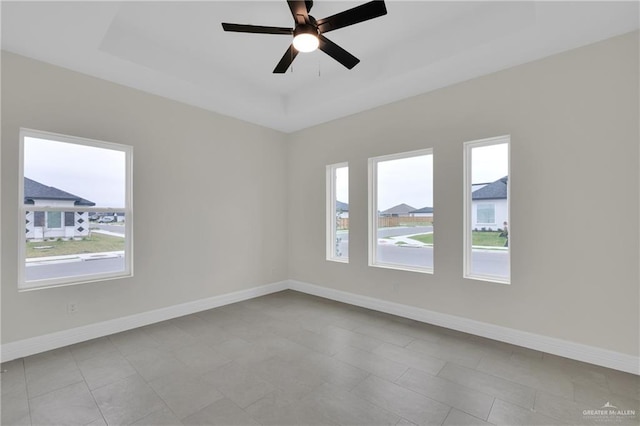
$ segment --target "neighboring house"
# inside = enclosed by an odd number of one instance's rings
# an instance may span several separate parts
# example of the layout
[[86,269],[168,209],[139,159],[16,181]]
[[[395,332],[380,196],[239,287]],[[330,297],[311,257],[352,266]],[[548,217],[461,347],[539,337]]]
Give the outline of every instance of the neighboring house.
[[413,217],[433,217],[433,207],[423,207],[423,208],[415,210],[409,212],[409,215]]
[[402,203],[402,204],[397,205],[379,213],[379,216],[384,217],[409,217],[411,211],[415,211],[416,208],[406,204]]
[[342,218],[348,218],[349,216],[349,205],[346,203],[336,200],[336,209],[337,217]]
[[488,184],[484,184],[480,187],[472,192],[472,229],[477,229],[498,230],[504,227],[504,222],[508,222],[508,208],[507,199],[508,177],[506,176]]
[[[89,236],[89,223],[88,212],[35,211],[26,211],[26,240],[52,238],[74,238]],[[25,177],[24,182],[24,201],[25,205],[57,207],[74,206],[95,206],[95,203],[54,187],[50,187]]]

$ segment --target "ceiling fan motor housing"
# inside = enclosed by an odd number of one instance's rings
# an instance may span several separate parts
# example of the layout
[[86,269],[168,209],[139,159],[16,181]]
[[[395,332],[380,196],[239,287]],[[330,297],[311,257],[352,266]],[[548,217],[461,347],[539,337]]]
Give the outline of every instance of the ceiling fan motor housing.
[[295,29],[294,32],[294,37],[295,37],[302,34],[309,34],[317,37],[319,34],[318,28],[313,25],[304,23],[306,24],[298,24]]

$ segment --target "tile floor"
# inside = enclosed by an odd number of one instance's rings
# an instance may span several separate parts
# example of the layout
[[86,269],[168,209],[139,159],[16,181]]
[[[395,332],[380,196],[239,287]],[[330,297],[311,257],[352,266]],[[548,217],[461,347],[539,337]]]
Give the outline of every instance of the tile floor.
[[[291,291],[278,293],[8,362],[2,365],[2,425],[314,425],[558,425],[621,424],[636,425],[640,424],[639,377],[319,298]],[[585,410],[598,410],[608,402],[622,410],[635,410],[636,415],[604,416],[585,414]]]

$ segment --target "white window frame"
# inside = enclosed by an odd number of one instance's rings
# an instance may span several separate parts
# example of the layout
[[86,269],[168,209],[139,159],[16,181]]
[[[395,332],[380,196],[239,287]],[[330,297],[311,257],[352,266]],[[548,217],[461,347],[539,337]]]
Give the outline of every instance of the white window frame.
[[349,256],[336,256],[336,237],[337,233],[336,218],[336,170],[340,168],[349,167],[348,162],[343,162],[326,166],[326,245],[326,260],[344,263],[349,263]]
[[[368,215],[368,242],[369,246],[368,255],[368,266],[374,267],[423,273],[433,274],[435,267],[435,240],[434,243],[434,267],[428,268],[404,265],[400,264],[384,263],[377,260],[377,245],[378,240],[377,236],[378,220],[377,198],[378,186],[378,163],[391,160],[396,160],[426,155],[434,155],[432,148],[368,158],[368,194],[369,198]],[[435,190],[435,184],[432,173],[432,184]],[[435,205],[435,198],[433,204]]]
[[[464,142],[463,146],[464,152],[464,163],[463,167],[464,173],[464,204],[463,255],[463,278],[503,284],[510,284],[511,280],[511,247],[512,243],[510,214],[511,212],[510,205],[511,175],[510,171],[511,163],[510,155],[511,149],[511,139],[510,135],[502,135],[504,136],[495,137],[472,141]],[[472,152],[473,148],[502,144],[507,144],[508,167],[507,206],[509,229],[509,277],[505,278],[501,276],[472,273],[472,234],[473,230],[472,171]]]
[[[19,185],[18,196],[19,216],[18,267],[18,291],[26,291],[88,283],[107,280],[133,277],[133,210],[132,179],[133,147],[126,145],[24,128],[20,128],[19,137]],[[24,224],[26,211],[41,211],[45,212],[54,211],[61,211],[61,223],[64,228],[65,212],[85,212],[89,210],[96,212],[116,212],[125,214],[125,266],[123,271],[64,277],[27,281],[25,276],[26,244],[24,236]],[[27,137],[42,139],[66,143],[120,151],[125,153],[125,172],[126,176],[125,201],[125,207],[99,207],[77,206],[52,207],[24,205],[24,142]],[[47,226],[47,214],[45,213],[45,226]]]

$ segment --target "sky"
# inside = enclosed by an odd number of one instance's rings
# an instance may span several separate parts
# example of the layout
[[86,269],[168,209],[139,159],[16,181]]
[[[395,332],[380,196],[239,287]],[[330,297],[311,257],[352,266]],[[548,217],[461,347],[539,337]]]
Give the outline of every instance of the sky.
[[433,206],[433,155],[422,155],[414,157],[378,162],[378,210],[383,211],[402,203],[407,204],[417,209]]
[[126,172],[125,153],[120,151],[34,138],[26,136],[24,146],[24,176],[47,186],[52,186],[96,203],[96,207],[106,207],[123,208],[125,204]]
[[472,184],[487,183],[493,182],[503,177],[508,175],[508,143],[479,147],[472,148]]
[[336,169],[336,179],[335,183],[336,189],[336,198],[337,200],[348,204],[349,197],[348,196],[348,167],[341,167]]
[[[433,154],[394,160],[382,161],[378,163],[378,209],[382,211],[403,203],[407,204],[418,209],[425,207],[433,207]],[[472,148],[472,183],[490,183],[508,175],[508,144],[502,144]],[[348,203],[348,167],[336,169],[336,194],[337,200]]]

